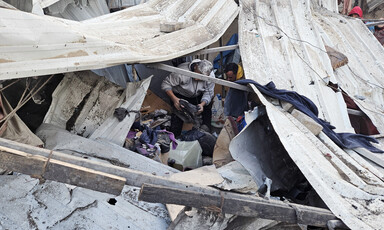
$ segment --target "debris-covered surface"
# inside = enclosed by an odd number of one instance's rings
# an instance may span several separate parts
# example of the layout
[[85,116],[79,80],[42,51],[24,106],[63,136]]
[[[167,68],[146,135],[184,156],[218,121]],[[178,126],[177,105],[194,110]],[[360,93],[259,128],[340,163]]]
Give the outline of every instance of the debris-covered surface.
[[106,161],[115,165],[150,173],[156,175],[163,176],[167,176],[174,172],[178,172],[178,170],[174,169],[133,152],[127,149],[107,141],[84,138],[70,133],[57,127],[51,125],[43,124],[36,133],[46,144],[46,148],[63,152],[80,154],[83,157],[92,157],[97,159]]
[[[238,13],[238,8],[236,2],[223,0],[178,1],[174,0],[168,1],[153,0],[121,11],[81,22],[72,21],[46,16],[35,15],[24,12],[0,8],[0,22],[2,26],[0,32],[3,36],[0,45],[0,79],[7,79],[23,77],[101,68],[126,63],[146,63],[167,60],[184,55],[205,47],[218,40],[236,17]],[[160,22],[179,22],[183,25],[182,29],[170,33],[160,32]],[[35,28],[25,30],[21,28]]]
[[0,179],[1,186],[0,191],[1,195],[0,202],[0,226],[4,229],[153,229],[154,225],[158,229],[166,229],[170,222],[167,210],[164,205],[158,204],[151,204],[137,200],[139,188],[125,186],[121,194],[118,197],[107,194],[51,181],[48,181],[43,184],[39,184],[39,180],[31,178],[25,175],[12,175],[8,176],[2,175]]
[[[330,219],[354,229],[381,229],[384,215],[384,159],[364,149],[342,150],[322,132],[322,126],[283,102],[264,97],[255,87],[253,97],[257,106],[243,117],[227,119],[221,132],[212,157],[216,137],[206,134],[207,139],[201,140],[201,130],[184,131],[183,141],[197,140],[184,150],[190,155],[182,160],[189,163],[176,162],[172,150],[180,152],[184,142],[179,142],[179,150],[173,135],[168,132],[170,106],[147,90],[152,78],[125,85],[126,80],[137,81],[137,77],[128,76],[127,63],[152,63],[178,57],[208,46],[219,39],[237,15],[238,9],[235,1],[224,0],[196,1],[175,0],[167,1],[155,0],[111,14],[100,16],[109,12],[105,0],[86,1],[66,0],[38,0],[18,7],[39,15],[12,10],[0,0],[0,33],[4,35],[0,43],[0,80],[67,72],[53,95],[52,106],[43,123],[36,133],[50,150],[24,147],[4,141],[0,153],[6,163],[19,157],[29,163],[18,162],[38,172],[28,174],[28,170],[22,171],[34,178],[17,174],[0,177],[3,186],[1,190],[0,226],[6,228],[105,229],[202,229],[304,229],[305,224],[326,227]],[[242,0],[239,22],[240,49],[246,77],[263,84],[273,80],[278,88],[292,90],[309,97],[319,109],[321,118],[336,126],[338,132],[352,130],[342,93],[346,92],[372,120],[379,130],[384,130],[382,97],[383,51],[362,22],[337,15],[337,0],[259,1]],[[114,194],[122,193],[118,197],[46,180],[54,163],[66,164],[70,171],[60,174],[64,179],[51,179]],[[139,189],[122,184],[141,186],[140,200],[175,204],[166,206],[138,201]],[[216,166],[200,167],[208,162],[211,155]],[[108,174],[116,180],[103,183]],[[178,164],[182,172],[168,166]],[[94,71],[70,72],[110,67]],[[95,73],[120,84],[115,85]],[[32,160],[40,160],[38,165],[31,165]],[[10,174],[9,170],[0,170],[1,174]],[[65,19],[43,16],[44,13]]]
[[[242,9],[239,20],[240,48],[246,77],[264,84],[272,79],[279,88],[293,90],[310,98],[318,107],[322,118],[327,120],[339,130],[350,130],[345,104],[340,93],[335,93],[324,84],[327,76],[333,82],[337,82],[330,62],[325,49],[320,31],[312,19],[317,15],[310,10],[309,1],[296,2],[284,1],[275,2],[253,1],[242,1]],[[262,102],[266,107],[267,115],[275,132],[289,155],[331,211],[343,221],[349,227],[355,229],[378,229],[382,228],[383,194],[384,183],[382,175],[376,172],[370,167],[362,167],[363,162],[356,161],[346,152],[338,147],[323,134],[319,134],[320,140],[288,113],[276,107],[269,102],[256,90]],[[351,29],[342,32],[354,34],[355,38],[350,39],[360,39],[360,50],[364,45],[364,41],[374,47],[367,47],[360,53],[353,53],[358,48],[348,50],[352,55],[345,54],[351,62],[359,57],[363,60],[366,55],[367,60],[375,71],[382,72],[382,53],[375,58],[371,51],[375,47],[382,52],[382,47],[378,47],[378,43],[367,29],[360,31],[359,35],[365,36],[365,40],[361,39],[351,26],[362,27],[362,23],[352,19],[348,20],[343,18],[343,22]],[[349,44],[349,36],[339,38],[339,43]],[[338,16],[339,25],[342,17]],[[360,60],[359,65],[366,65]],[[376,81],[374,76],[371,81]]]

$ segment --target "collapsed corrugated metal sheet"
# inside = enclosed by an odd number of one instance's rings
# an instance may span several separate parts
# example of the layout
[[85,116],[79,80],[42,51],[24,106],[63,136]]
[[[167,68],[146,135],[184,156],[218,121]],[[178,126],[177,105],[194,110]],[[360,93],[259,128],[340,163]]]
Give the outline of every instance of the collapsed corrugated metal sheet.
[[[278,88],[293,90],[310,98],[318,107],[320,112],[319,116],[331,122],[339,130],[351,130],[344,102],[340,93],[335,93],[326,86],[327,81],[337,82],[319,32],[319,25],[315,23],[313,13],[310,8],[310,1],[306,0],[294,1],[257,1],[243,0],[239,20],[239,41],[246,78],[252,79],[262,84],[273,80]],[[322,199],[335,215],[339,217],[347,226],[353,229],[378,229],[382,228],[384,191],[384,177],[380,172],[364,164],[364,160],[357,161],[327,138],[324,134],[320,134],[320,140],[289,114],[278,109],[266,100],[258,90],[254,88],[261,100],[266,106],[268,116],[285,149],[307,179]],[[356,32],[352,32],[352,26],[364,26],[354,21],[343,20],[350,28],[345,34],[352,33],[355,35],[343,36],[340,43],[351,43],[350,39],[357,40]],[[348,52],[356,55],[350,59],[356,59],[363,63],[373,61],[373,56],[367,60],[363,53],[364,45],[355,45],[362,52],[356,53]],[[378,74],[381,70],[382,55],[378,55],[371,66],[376,66]],[[367,35],[359,42],[377,44],[373,37]],[[380,86],[375,89],[381,91],[381,83],[372,77],[365,76]],[[366,46],[365,55],[372,55],[370,47]],[[320,21],[325,17],[329,21],[328,16],[322,14]],[[348,77],[356,78],[351,73]]]
[[368,12],[372,12],[374,10],[379,6],[384,3],[383,2],[382,0],[367,0],[368,10]]
[[[166,1],[154,0],[122,11],[81,22],[77,22],[44,16],[0,8],[0,79],[7,79],[75,71],[87,69],[96,69],[126,63],[143,63],[163,61],[187,54],[205,47],[219,39],[237,15],[238,8],[235,2],[230,0],[216,0],[182,1],[178,0]],[[181,23],[185,28],[169,33],[160,32],[160,22]]]
[[249,68],[246,73],[246,77],[254,80],[261,84],[265,84],[273,80],[277,88],[292,90],[297,92],[307,97],[313,101],[319,109],[319,117],[329,122],[336,127],[336,130],[340,132],[352,131],[349,120],[341,93],[334,93],[332,89],[328,87],[324,83],[329,77],[332,82],[336,82],[327,52],[319,52],[319,50],[325,50],[324,44],[315,29],[310,11],[310,1],[272,1],[266,3],[262,1],[256,1],[256,5],[251,1],[243,1],[243,14],[242,19],[239,23],[240,36],[239,40],[241,53],[242,57],[246,57],[245,66]]
[[311,0],[312,6],[319,8],[324,8],[330,11],[337,13],[338,11],[338,1],[336,0]]
[[347,65],[336,69],[335,76],[340,87],[354,100],[361,110],[365,112],[377,128],[380,133],[384,133],[384,49],[373,35],[360,20],[349,19],[339,15],[328,12],[320,11],[322,12],[315,12],[313,18],[316,23],[316,27],[324,42],[328,46],[333,47],[347,56],[349,61]]
[[49,13],[47,14],[54,16],[73,20],[78,21],[89,19],[110,13],[108,6],[105,0],[82,1],[68,0],[61,0],[51,5],[47,8]]

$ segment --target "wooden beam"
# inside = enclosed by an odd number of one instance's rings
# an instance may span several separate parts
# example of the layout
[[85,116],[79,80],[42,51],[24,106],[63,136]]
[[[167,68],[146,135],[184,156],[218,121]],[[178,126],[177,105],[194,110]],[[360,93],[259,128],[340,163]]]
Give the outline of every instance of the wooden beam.
[[238,48],[239,47],[237,43],[236,45],[233,45],[218,47],[206,49],[203,49],[187,55],[185,56],[189,56],[196,55],[205,54],[221,52],[230,50],[234,50]]
[[328,221],[337,219],[329,210],[290,203],[288,204],[280,201],[270,200],[254,196],[225,192],[217,190],[203,191],[206,189],[193,187],[179,188],[174,188],[170,186],[165,186],[148,184],[144,184],[141,189],[139,200],[156,203],[178,204],[198,208],[203,208],[213,211],[220,212],[242,216],[256,217],[285,222],[324,227],[326,226]]
[[11,153],[23,152],[57,160],[68,163],[102,172],[109,174],[116,175],[122,177],[126,179],[126,184],[138,187],[140,187],[145,183],[155,184],[162,185],[169,185],[173,186],[180,187],[190,186],[190,184],[182,183],[173,181],[166,177],[157,176],[150,173],[143,172],[113,165],[96,161],[94,161],[80,157],[58,152],[32,146],[1,138],[0,139],[0,151]]
[[49,158],[30,154],[20,151],[6,152],[8,151],[0,151],[0,167],[9,170],[29,175],[36,178],[56,181],[90,189],[111,194],[118,195],[121,193],[126,180],[122,177],[100,172],[94,170],[79,166]]
[[157,63],[155,64],[148,64],[148,67],[153,68],[164,70],[170,72],[172,72],[185,75],[186,76],[206,81],[225,86],[232,88],[238,89],[243,91],[252,92],[254,91],[250,88],[250,87],[232,82],[216,78],[214,78],[201,74],[171,66],[165,64]]

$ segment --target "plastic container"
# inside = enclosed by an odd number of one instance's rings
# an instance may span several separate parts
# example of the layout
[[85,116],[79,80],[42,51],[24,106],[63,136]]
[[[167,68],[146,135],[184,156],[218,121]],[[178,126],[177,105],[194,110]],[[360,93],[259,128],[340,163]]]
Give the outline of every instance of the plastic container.
[[222,128],[224,125],[226,117],[225,117],[224,113],[224,109],[221,95],[219,94],[218,94],[213,98],[212,113],[212,118],[211,125],[214,127],[218,128]]
[[202,149],[198,141],[191,141],[187,142],[183,141],[178,141],[178,145],[176,149],[171,149],[169,153],[169,157],[170,159],[174,159],[176,162],[174,166],[176,168],[183,171],[187,168],[193,168],[191,169],[197,168],[202,166]]

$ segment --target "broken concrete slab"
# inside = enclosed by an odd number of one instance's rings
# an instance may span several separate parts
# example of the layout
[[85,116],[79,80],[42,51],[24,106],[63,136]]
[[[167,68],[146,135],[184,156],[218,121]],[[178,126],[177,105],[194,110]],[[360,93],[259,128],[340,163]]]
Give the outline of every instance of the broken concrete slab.
[[113,115],[113,110],[123,102],[125,96],[123,88],[110,82],[104,78],[97,75],[90,71],[84,71],[80,72],[74,72],[66,74],[52,95],[52,103],[44,119],[43,123],[52,124],[82,136],[88,137],[109,117]]
[[252,177],[249,173],[238,161],[233,161],[217,169],[217,171],[221,176],[225,180],[219,184],[215,184],[214,186],[224,190],[237,192],[241,193],[252,194],[256,194],[259,188],[252,178]]
[[102,139],[118,145],[123,146],[128,133],[132,125],[136,119],[136,116],[140,114],[140,109],[151,81],[152,77],[150,77],[140,82],[134,82],[128,83],[125,92],[124,102],[120,105],[118,107],[126,109],[130,113],[120,122],[115,116],[111,115],[91,134],[90,139]]
[[[113,196],[77,187],[73,187],[60,183],[48,181],[40,185],[38,179],[32,179],[28,176],[22,175],[16,176],[0,176],[0,182],[2,185],[0,188],[0,204],[1,202],[0,213],[1,227],[5,229],[92,229],[106,228],[117,229],[151,229],[154,225],[160,229],[166,229],[170,223],[170,220],[164,205],[141,202],[137,200],[139,189],[134,187],[125,186],[120,196]],[[117,202],[109,202],[111,199]]]

